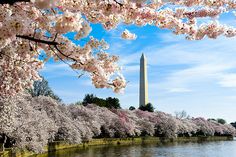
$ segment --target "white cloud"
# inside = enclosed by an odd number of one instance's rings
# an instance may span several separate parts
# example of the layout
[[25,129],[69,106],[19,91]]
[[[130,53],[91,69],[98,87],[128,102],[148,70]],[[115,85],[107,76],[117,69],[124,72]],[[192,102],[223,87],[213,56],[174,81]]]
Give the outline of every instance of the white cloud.
[[223,87],[231,87],[236,88],[236,73],[232,74],[226,74],[222,75],[222,78],[220,82],[219,80],[219,84]]
[[173,93],[182,93],[191,92],[192,90],[185,88],[173,88],[168,90],[170,91],[168,92]]
[[159,33],[155,35],[159,36],[161,39],[161,41],[159,42],[168,43],[179,42],[180,40],[186,38],[182,35],[178,35],[178,36],[172,33],[165,33],[159,34]]
[[[199,82],[213,82],[217,83],[219,81],[221,86],[230,86],[236,87],[236,74],[227,74],[231,71],[236,69],[236,59],[235,46],[236,38],[227,39],[225,38],[220,38],[216,40],[212,40],[206,39],[203,41],[184,41],[180,40],[178,43],[170,44],[161,48],[157,47],[151,47],[145,48],[147,53],[148,63],[154,66],[163,66],[163,67],[171,65],[174,67],[176,65],[180,65],[180,69],[176,69],[169,73],[167,75],[162,82],[161,81],[162,86],[167,86],[170,88],[182,88],[191,87],[193,83]],[[186,65],[182,67],[181,65]]]
[[198,65],[188,68],[181,70],[179,70],[170,74],[166,77],[165,81],[167,81],[166,84],[180,85],[191,85],[191,83],[196,82],[202,82],[202,81],[206,82],[210,80],[212,80],[216,81],[223,70],[224,71],[230,69],[230,67],[226,65],[207,64],[201,64],[203,65]]
[[132,53],[131,55],[129,54],[130,55],[125,54],[120,56],[120,64],[125,67],[126,65],[133,64],[137,64],[138,63],[139,65],[139,61],[140,59],[141,53]]
[[47,76],[47,79],[52,79],[64,77],[66,76],[71,77],[77,77],[78,75],[77,73],[70,68],[67,64],[63,63],[58,63],[56,64],[46,64],[44,68],[40,71],[40,73]]
[[124,66],[122,70],[125,75],[129,75],[135,73],[139,73],[140,66],[138,65],[127,65],[125,66]]
[[46,64],[45,67],[40,71],[43,72],[53,72],[57,70],[68,69],[69,69],[68,65],[67,65],[63,63],[60,63],[56,64]]

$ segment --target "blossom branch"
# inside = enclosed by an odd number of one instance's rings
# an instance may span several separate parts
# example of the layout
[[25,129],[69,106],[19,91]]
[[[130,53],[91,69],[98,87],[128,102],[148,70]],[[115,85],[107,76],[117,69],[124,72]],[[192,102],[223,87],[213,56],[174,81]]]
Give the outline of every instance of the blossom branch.
[[[70,67],[71,67],[71,65],[61,58],[54,50],[51,46],[49,46],[53,53],[64,63]],[[83,74],[78,73],[76,70],[72,69],[75,73],[79,75],[79,79]],[[62,51],[58,51],[60,49],[57,49],[57,51],[64,55],[65,56],[67,56],[62,53],[60,52]]]
[[54,41],[49,41],[38,39],[37,39],[33,37],[22,35],[16,35],[16,37],[28,40],[33,41],[37,43],[41,43],[51,45],[58,45],[60,44]]
[[1,0],[0,3],[1,4],[8,4],[12,5],[17,2],[30,2],[30,0]]
[[121,6],[125,5],[121,3],[116,0],[114,0],[114,2]]
[[69,56],[64,54],[57,46],[58,45],[54,45],[55,49],[62,55],[65,57],[74,61],[77,62],[77,60]]

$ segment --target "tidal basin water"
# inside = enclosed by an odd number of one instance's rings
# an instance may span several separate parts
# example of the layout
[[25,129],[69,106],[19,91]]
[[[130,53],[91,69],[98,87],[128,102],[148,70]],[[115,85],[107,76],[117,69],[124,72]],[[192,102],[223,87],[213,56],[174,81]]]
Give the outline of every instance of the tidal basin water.
[[160,145],[139,145],[125,146],[93,147],[81,150],[72,150],[64,151],[58,154],[49,154],[50,157],[236,157],[236,140],[232,141],[209,142],[197,143],[185,143],[177,144],[179,143]]

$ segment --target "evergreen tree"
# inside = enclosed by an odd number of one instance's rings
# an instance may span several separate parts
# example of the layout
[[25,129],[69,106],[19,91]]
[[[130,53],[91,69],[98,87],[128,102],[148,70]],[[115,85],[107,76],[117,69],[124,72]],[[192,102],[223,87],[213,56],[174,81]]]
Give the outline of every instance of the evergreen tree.
[[106,97],[106,106],[107,108],[111,108],[120,109],[121,108],[120,105],[119,99],[117,98],[108,97],[107,99]]
[[152,104],[150,103],[149,103],[145,105],[142,105],[138,108],[141,110],[150,112],[154,112],[154,108]]
[[90,94],[86,94],[83,100],[82,104],[85,106],[88,104],[96,104],[97,106],[109,108],[112,109],[110,108],[120,109],[121,107],[120,108],[120,103],[118,98],[115,98],[109,97],[105,99],[94,96],[96,95]]
[[62,101],[52,90],[49,86],[48,82],[45,78],[41,76],[42,78],[42,80],[40,81],[35,81],[33,85],[33,89],[29,89],[28,91],[31,95],[33,97],[44,96],[48,96],[60,102]]
[[131,106],[130,105],[129,110],[132,110],[130,111],[137,109],[133,106]]
[[85,106],[89,104],[95,103],[95,98],[96,96],[92,94],[86,94],[83,100],[82,104]]
[[230,123],[232,126],[236,128],[236,122],[232,123]]
[[221,124],[226,124],[226,120],[222,119],[223,118],[219,118],[218,117],[217,122]]

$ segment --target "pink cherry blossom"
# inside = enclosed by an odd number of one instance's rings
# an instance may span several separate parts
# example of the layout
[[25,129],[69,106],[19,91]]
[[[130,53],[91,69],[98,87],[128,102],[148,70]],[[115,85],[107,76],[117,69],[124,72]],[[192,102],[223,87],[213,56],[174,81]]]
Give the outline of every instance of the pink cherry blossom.
[[123,109],[114,109],[110,110],[104,107],[100,107],[94,104],[88,104],[85,106],[72,104],[68,105],[61,104],[55,100],[49,97],[41,96],[32,98],[32,97],[26,94],[19,95],[19,94],[13,98],[3,99],[0,98],[0,135],[6,135],[6,137],[14,141],[13,147],[39,152],[43,151],[44,146],[55,140],[63,140],[72,143],[80,143],[83,141],[87,141],[97,137],[131,137],[145,135],[165,137],[174,138],[178,136],[194,136],[200,133],[207,136],[220,135],[224,135],[231,136],[236,134],[236,129],[232,126],[228,124],[220,124],[215,121],[209,121],[202,118],[179,119],[169,114],[160,111],[151,113],[146,111],[136,110],[131,111]]
[[134,40],[138,37],[136,35],[131,33],[127,30],[123,31],[123,32],[121,36],[123,38],[129,40]]
[[[100,61],[94,52],[104,52],[109,46],[102,40],[98,40],[91,37],[86,44],[80,45],[76,45],[70,40],[62,35],[68,32],[76,32],[74,39],[79,40],[88,36],[92,29],[90,23],[100,23],[106,30],[115,29],[121,22],[127,25],[134,24],[141,26],[150,25],[165,29],[169,29],[176,34],[184,34],[188,40],[200,40],[206,37],[214,39],[222,35],[228,37],[235,37],[236,31],[234,27],[222,24],[216,21],[220,15],[233,11],[236,7],[236,2],[229,0],[213,0],[209,1],[203,0],[177,0],[179,1],[171,0],[166,1],[162,0],[113,0],[97,1],[91,0],[87,1],[81,0],[76,1],[70,0],[37,0],[21,1],[19,0],[14,3],[0,2],[0,58],[1,62],[0,67],[1,81],[0,91],[6,96],[14,95],[20,92],[26,88],[30,88],[34,80],[39,79],[38,72],[43,66],[42,62],[36,59],[43,51],[46,55],[45,62],[51,57],[56,61],[61,61],[68,62],[73,69],[77,72],[88,73],[91,78],[93,84],[98,88],[113,88],[115,92],[120,91],[124,88],[126,83],[124,78],[112,80],[116,75],[120,76],[120,69],[117,60],[107,59],[112,58],[112,54]],[[138,37],[127,30],[120,33],[122,38],[130,40],[134,40]],[[29,59],[25,60],[27,55],[20,53],[19,49],[22,49],[25,53],[29,54]],[[200,26],[199,21],[203,18],[209,19]],[[25,47],[18,46],[22,43]],[[9,79],[10,81],[12,85],[9,85]]]

